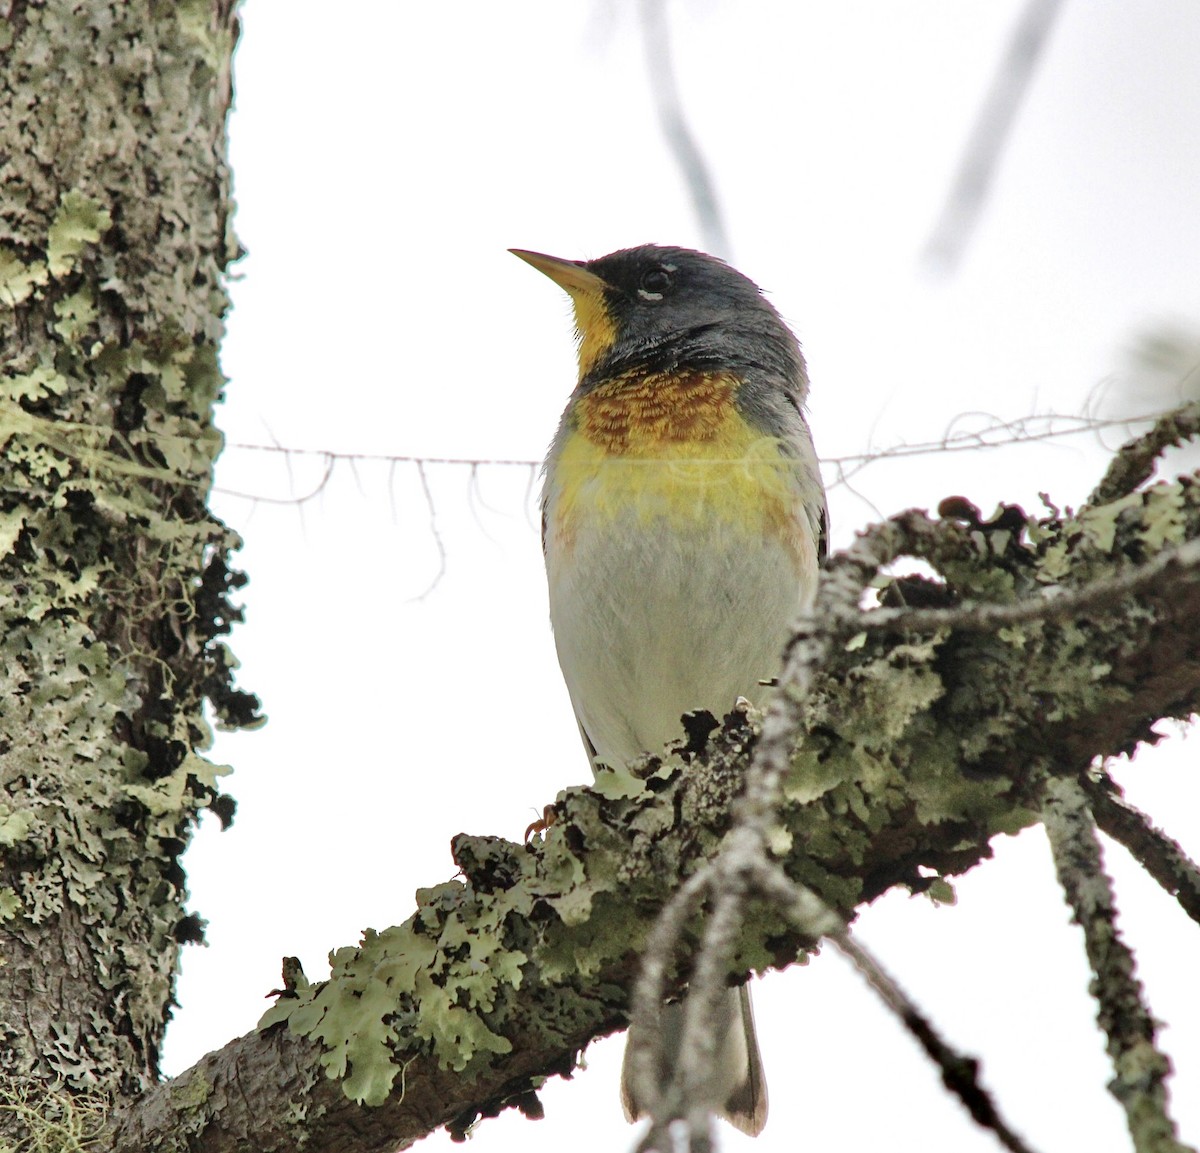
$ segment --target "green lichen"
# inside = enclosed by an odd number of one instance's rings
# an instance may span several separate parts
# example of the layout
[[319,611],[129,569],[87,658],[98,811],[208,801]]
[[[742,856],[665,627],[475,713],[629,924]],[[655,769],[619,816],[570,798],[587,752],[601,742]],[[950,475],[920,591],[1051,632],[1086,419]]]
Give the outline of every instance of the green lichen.
[[2,887],[0,891],[0,923],[10,920],[23,911],[23,904],[19,895],[11,887]]
[[[1,62],[0,151],[5,157],[5,199],[0,205],[0,776],[0,915],[21,924],[5,941],[0,977],[0,1020],[7,1046],[6,1065],[29,1079],[128,1094],[157,1079],[157,1053],[170,1007],[181,939],[193,932],[179,859],[200,813],[213,807],[227,820],[233,805],[219,792],[220,767],[205,758],[211,735],[202,714],[207,701],[221,724],[255,723],[257,702],[232,687],[233,662],[221,639],[241,616],[230,600],[242,580],[228,565],[239,539],[204,507],[221,439],[211,422],[223,383],[215,358],[226,307],[222,270],[235,251],[228,223],[227,173],[220,162],[230,34],[210,11],[203,29],[168,5],[82,5],[50,0],[23,7]],[[9,996],[34,987],[48,991],[36,1004],[12,1007]],[[77,959],[69,981],[53,968],[64,954]]]
[[95,243],[112,226],[112,217],[104,205],[76,188],[62,193],[60,205],[49,228],[47,240],[47,266],[51,277],[62,278],[71,270],[86,246]]
[[74,345],[79,344],[87,333],[91,331],[99,318],[99,314],[95,300],[89,288],[82,288],[77,292],[55,303],[54,310],[58,320],[54,327],[55,332],[67,343]]
[[18,1142],[10,1142],[0,1137],[0,1153],[83,1153],[93,1144],[103,1125],[107,1103],[100,1094],[65,1093],[61,1085],[41,1092],[27,1084],[9,1088],[0,1088],[0,1128],[18,1135]]
[[0,303],[13,308],[27,299],[40,287],[48,283],[49,273],[44,262],[38,261],[28,264],[23,261],[14,253],[0,245]]
[[204,1108],[213,1091],[213,1085],[201,1071],[181,1084],[177,1083],[172,1084],[169,1091],[173,1107],[184,1114]]
[[0,804],[0,847],[11,847],[27,838],[34,823],[34,817],[27,811],[13,811],[4,805]]
[[[952,879],[991,854],[990,842],[1039,820],[1029,752],[1065,773],[1083,773],[1092,760],[1154,737],[1149,724],[1160,715],[1184,716],[1200,702],[1200,684],[1186,670],[1200,669],[1200,638],[1169,615],[1190,610],[1146,595],[1052,619],[1032,617],[1003,629],[859,630],[817,670],[770,843],[777,861],[850,920],[863,902],[899,885],[941,904],[955,901]],[[692,736],[620,777],[605,775],[595,789],[570,789],[559,795],[556,822],[532,847],[464,835],[453,844],[462,879],[420,891],[414,917],[334,954],[332,977],[282,998],[261,1023],[320,1041],[323,1067],[353,1099],[376,1105],[395,1092],[401,1068],[422,1055],[471,1077],[526,1049],[558,1055],[621,1023],[631,980],[656,912],[697,864],[719,851],[748,756],[754,751],[758,713],[734,712],[707,742]],[[1186,478],[1119,498],[1110,507],[1004,525],[933,523],[913,513],[915,550],[938,569],[957,604],[1034,603],[1121,574],[1176,542],[1200,538],[1200,482]],[[748,907],[735,971],[790,964],[810,945],[767,904]],[[1165,684],[1156,658],[1165,639],[1187,648],[1180,685]]]

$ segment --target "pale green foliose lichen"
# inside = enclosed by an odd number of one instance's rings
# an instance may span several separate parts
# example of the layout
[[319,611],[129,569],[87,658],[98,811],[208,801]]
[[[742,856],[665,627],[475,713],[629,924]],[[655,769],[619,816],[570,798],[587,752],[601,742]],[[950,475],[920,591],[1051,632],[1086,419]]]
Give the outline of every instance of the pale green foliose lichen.
[[[579,1040],[618,1021],[653,915],[695,864],[718,850],[757,720],[754,712],[730,717],[704,750],[704,767],[684,745],[625,774],[602,774],[598,788],[560,793],[557,822],[533,848],[487,838],[458,837],[454,849],[464,879],[418,892],[418,911],[408,921],[334,953],[331,977],[280,999],[261,1021],[321,1041],[324,1067],[355,1100],[376,1104],[394,1092],[404,1064],[421,1054],[468,1075],[509,1050],[512,1035]],[[1099,729],[1138,689],[1113,676],[1160,623],[1152,603],[1052,620],[1030,618],[996,632],[941,629],[921,635],[860,631],[834,651],[815,681],[770,842],[777,860],[848,919],[860,904],[899,884],[942,905],[955,902],[952,878],[987,857],[992,837],[1019,831],[1039,819],[1028,767],[1033,758],[1070,754],[1080,730]],[[961,603],[1034,601],[1114,574],[1178,541],[1200,537],[1200,485],[1188,479],[1154,486],[1098,509],[1002,529],[944,527],[942,550],[930,559]],[[748,908],[736,966],[742,971],[792,963],[806,942],[767,904]],[[1092,758],[1153,734],[1136,716],[1083,750],[1080,772]],[[1161,706],[1182,716],[1190,706],[1183,697]]]
[[257,702],[229,684],[234,662],[218,639],[240,615],[227,598],[241,581],[226,565],[239,539],[204,508],[220,438],[211,411],[223,385],[216,353],[227,305],[221,271],[236,251],[228,221],[227,174],[220,159],[230,30],[192,5],[187,47],[175,48],[181,6],[76,5],[52,0],[27,7],[1,40],[5,69],[0,126],[6,192],[0,218],[0,556],[0,919],[22,923],[5,941],[1,981],[18,969],[52,988],[38,967],[66,948],[78,957],[80,1007],[93,992],[94,1007],[54,1021],[54,996],[6,1024],[7,1065],[71,1087],[124,1088],[154,1081],[181,941],[199,937],[198,922],[186,914],[180,854],[200,813],[214,806],[226,820],[233,808],[216,788],[221,767],[203,757],[210,735],[201,711],[207,696],[220,724],[254,724]]

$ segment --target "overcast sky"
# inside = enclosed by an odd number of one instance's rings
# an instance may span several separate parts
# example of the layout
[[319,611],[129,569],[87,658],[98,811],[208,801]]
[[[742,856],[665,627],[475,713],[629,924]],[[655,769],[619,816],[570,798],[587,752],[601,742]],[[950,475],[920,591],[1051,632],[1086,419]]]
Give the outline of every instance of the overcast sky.
[[[702,246],[688,196],[658,129],[632,0],[427,4],[246,0],[231,137],[240,236],[250,255],[237,269],[224,365],[231,382],[218,418],[229,440],[213,505],[244,537],[246,623],[232,637],[244,687],[260,694],[271,721],[262,731],[218,740],[239,815],[228,833],[207,821],[187,858],[194,909],[209,920],[208,947],[188,949],[165,1060],[171,1073],[254,1026],[285,954],[299,954],[310,978],[325,976],[327,952],[408,917],[416,888],[450,878],[449,838],[460,831],[516,838],[559,789],[590,777],[552,649],[536,525],[536,479],[527,464],[415,465],[391,457],[539,460],[575,378],[569,304],[559,289],[505,252],[514,245],[581,259],[647,241]],[[801,338],[810,366],[813,435],[825,460],[940,439],[950,430],[1052,412],[1078,414],[1114,391],[1137,333],[1167,321],[1200,319],[1200,9],[1190,0],[1066,4],[1017,121],[977,233],[955,275],[932,276],[919,257],[1021,4],[951,0],[695,0],[670,6],[675,66],[693,132],[712,166],[737,266],[761,284]],[[1040,1149],[1128,1150],[1087,988],[1081,940],[1056,888],[1044,836],[1036,830],[996,843],[996,858],[964,878],[953,910],[894,893],[863,912],[856,930],[953,1039],[977,1054],[1010,1122]],[[941,1091],[936,1074],[835,955],[811,963],[756,982],[755,996],[772,1107],[757,1153],[804,1149],[995,1150]],[[876,463],[830,491],[835,546],[878,517],[960,492],[980,505],[1082,502],[1119,437],[1110,433],[970,454],[932,454]],[[1200,938],[1181,912],[1114,849],[1123,918],[1178,1070],[1174,1108],[1190,1141],[1200,1141]],[[631,1148],[617,1099],[618,1038],[589,1049],[587,1071],[543,1090],[548,1119],[535,1125],[513,1114],[480,1125],[479,1150]],[[1131,795],[1192,850],[1200,852],[1197,740],[1177,739],[1119,772]],[[339,452],[358,459],[253,451],[248,444]],[[751,1148],[726,1127],[723,1148]]]

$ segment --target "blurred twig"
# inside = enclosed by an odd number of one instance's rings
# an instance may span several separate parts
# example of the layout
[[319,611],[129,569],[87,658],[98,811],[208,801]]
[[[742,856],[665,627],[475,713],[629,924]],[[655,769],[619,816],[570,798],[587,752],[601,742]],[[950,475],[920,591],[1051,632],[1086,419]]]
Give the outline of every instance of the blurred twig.
[[924,261],[942,273],[952,271],[959,261],[970,239],[988,194],[1019,107],[1029,88],[1031,80],[1061,5],[1061,0],[1027,0],[966,144],[956,175],[924,251]]
[[707,164],[686,120],[672,64],[670,38],[666,12],[666,0],[641,0],[640,11],[647,70],[660,126],[672,154],[681,171],[695,210],[706,251],[723,259],[731,259],[732,251],[713,180]]

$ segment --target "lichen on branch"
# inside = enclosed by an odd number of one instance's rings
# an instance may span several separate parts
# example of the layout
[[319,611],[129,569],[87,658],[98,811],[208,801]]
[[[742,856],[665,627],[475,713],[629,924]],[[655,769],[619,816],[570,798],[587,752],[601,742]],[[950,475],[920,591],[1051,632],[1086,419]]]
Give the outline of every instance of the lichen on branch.
[[[813,671],[769,843],[776,862],[849,922],[859,906],[897,885],[952,900],[952,878],[989,856],[991,839],[1039,820],[1040,785],[1030,768],[1031,750],[1066,778],[1082,776],[1094,762],[1158,740],[1157,719],[1189,716],[1200,700],[1200,555],[1200,481],[1189,475],[1125,492],[1072,514],[1036,518],[1010,507],[988,522],[954,501],[942,519],[911,511],[873,528],[830,564],[824,579],[845,611],[805,622],[804,632],[833,638]],[[507,1098],[524,1099],[539,1075],[569,1067],[578,1048],[626,1021],[631,983],[650,927],[678,883],[718,851],[730,827],[732,804],[758,740],[758,715],[734,711],[714,733],[695,721],[677,745],[613,788],[568,789],[558,797],[558,818],[543,841],[525,847],[493,838],[459,836],[453,845],[461,879],[422,892],[411,920],[336,953],[333,978],[281,1000],[262,1021],[265,1030],[319,1042],[321,1064],[355,1100],[377,1104],[399,1127],[409,1111],[429,1119],[421,1078],[452,1070],[479,1086],[465,1115],[448,1100],[440,1119],[460,1129]],[[729,975],[792,963],[811,943],[766,902],[746,917]],[[859,607],[886,566],[906,555],[926,559],[937,574],[933,608]],[[688,975],[683,960],[670,977],[676,988]],[[904,587],[883,604],[903,604]]]

